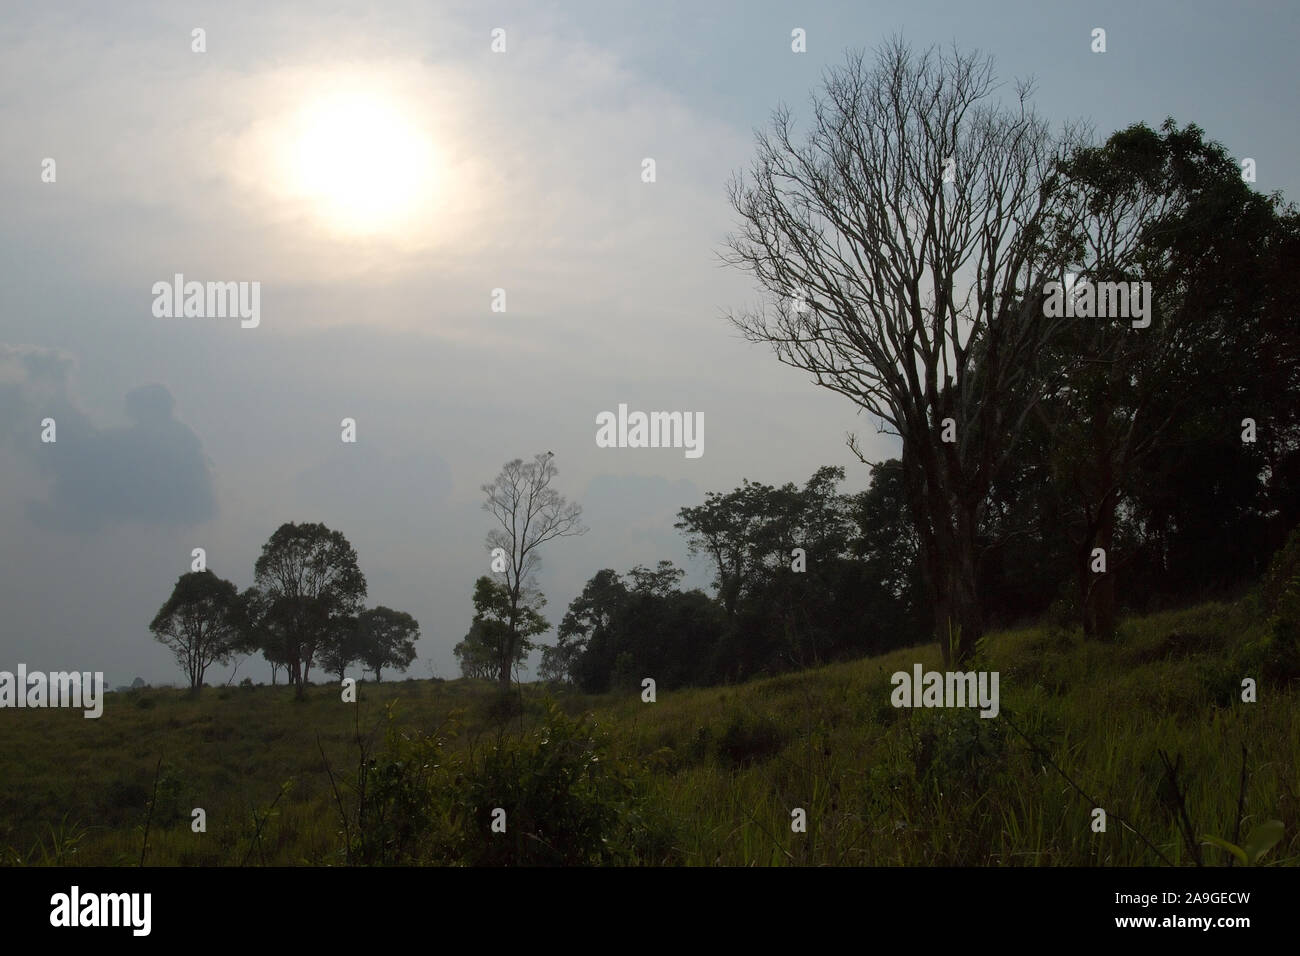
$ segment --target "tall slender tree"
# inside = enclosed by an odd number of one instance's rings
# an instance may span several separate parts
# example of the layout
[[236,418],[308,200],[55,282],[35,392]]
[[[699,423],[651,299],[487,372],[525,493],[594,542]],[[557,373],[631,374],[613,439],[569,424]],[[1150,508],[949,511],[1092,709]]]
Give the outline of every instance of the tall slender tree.
[[552,454],[547,452],[526,463],[521,458],[508,462],[493,482],[481,487],[487,498],[482,507],[496,518],[498,526],[490,530],[487,541],[496,573],[502,574],[506,597],[504,645],[500,656],[497,677],[502,686],[509,685],[511,671],[522,641],[528,639],[524,633],[527,613],[535,603],[535,575],[540,563],[540,547],[556,538],[583,534],[588,529],[581,524],[581,507],[570,502],[550,485],[557,473]]

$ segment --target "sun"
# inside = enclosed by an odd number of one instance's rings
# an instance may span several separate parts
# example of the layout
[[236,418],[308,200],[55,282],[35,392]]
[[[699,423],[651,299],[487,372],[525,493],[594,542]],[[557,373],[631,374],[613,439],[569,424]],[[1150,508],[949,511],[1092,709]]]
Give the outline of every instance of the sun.
[[411,220],[426,206],[435,183],[435,158],[430,134],[415,120],[416,112],[378,93],[364,90],[342,90],[319,95],[305,104],[294,117],[282,166],[282,183],[315,214],[317,219],[337,232],[350,235],[399,232],[412,225]]

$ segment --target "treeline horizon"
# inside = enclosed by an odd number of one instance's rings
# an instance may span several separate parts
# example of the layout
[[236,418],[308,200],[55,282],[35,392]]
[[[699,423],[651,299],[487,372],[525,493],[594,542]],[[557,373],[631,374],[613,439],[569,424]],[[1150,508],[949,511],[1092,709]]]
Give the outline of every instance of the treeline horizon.
[[[672,565],[598,570],[561,617],[556,644],[542,648],[541,676],[598,692],[652,678],[666,685],[725,683],[933,639],[948,665],[969,665],[988,627],[1045,615],[1093,640],[1114,638],[1121,613],[1229,590],[1259,576],[1300,519],[1300,211],[1253,188],[1255,160],[1238,161],[1194,124],[1131,125],[1098,142],[1078,123],[1054,133],[1018,86],[1014,107],[996,101],[992,60],[974,54],[915,51],[898,39],[883,46],[873,66],[859,53],[828,74],[805,141],[784,107],[757,137],[754,165],[728,187],[740,225],[723,260],[752,274],[768,298],[764,306],[728,318],[746,337],[853,402],[900,445],[897,458],[869,462],[854,435],[848,445],[872,476],[866,492],[842,496],[843,468],[821,467],[801,486],[749,483],[679,511],[676,526],[714,571],[713,594],[678,588],[684,572]],[[278,530],[258,560],[256,588],[240,596],[228,582],[192,580],[154,621],[192,677],[212,660],[192,623],[210,616],[221,654],[257,648],[300,689],[314,661],[339,675],[354,660],[403,669],[412,658],[415,620],[389,609],[364,610],[365,583],[347,540],[321,525],[289,525]],[[544,545],[584,532],[580,508],[551,487],[557,471],[550,452],[508,462],[485,491],[491,571],[474,582],[474,623],[454,651],[464,674],[508,683],[549,626],[535,577]]]
[[[958,51],[914,50],[897,37],[879,49],[874,65],[858,52],[827,74],[805,131],[785,106],[755,138],[755,160],[727,189],[740,226],[727,238],[724,262],[750,273],[766,296],[763,306],[728,317],[746,338],[855,404],[902,446],[897,459],[871,463],[854,435],[848,446],[872,472],[869,490],[847,499],[836,491],[843,469],[820,468],[802,488],[749,483],[680,511],[677,527],[714,566],[713,596],[677,589],[683,572],[671,565],[598,571],[564,615],[556,646],[543,649],[542,675],[597,692],[651,678],[669,684],[718,683],[934,639],[947,666],[969,666],[989,625],[1044,615],[1097,641],[1115,637],[1121,612],[1227,590],[1259,576],[1300,518],[1300,215],[1294,205],[1254,190],[1255,160],[1238,161],[1194,124],[1130,125],[1098,143],[1081,123],[1056,131],[1032,109],[1030,85],[1017,84],[1014,104],[999,102],[992,58]],[[479,579],[474,628],[456,650],[465,674],[505,679],[541,630],[541,595],[528,596],[526,568],[508,567],[505,582]]]

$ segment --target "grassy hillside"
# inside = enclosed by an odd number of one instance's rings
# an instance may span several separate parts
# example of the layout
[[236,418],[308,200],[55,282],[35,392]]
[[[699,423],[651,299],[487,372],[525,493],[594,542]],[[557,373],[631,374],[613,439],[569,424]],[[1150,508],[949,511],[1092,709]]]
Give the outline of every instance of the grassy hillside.
[[[147,864],[340,864],[346,862],[501,862],[557,859],[707,865],[1132,865],[1191,864],[1195,846],[1207,864],[1224,864],[1226,852],[1199,842],[1204,833],[1232,840],[1263,820],[1282,820],[1285,835],[1263,860],[1272,865],[1300,863],[1300,709],[1296,692],[1255,673],[1266,630],[1247,602],[1201,606],[1127,621],[1114,644],[1090,644],[1043,627],[991,634],[978,667],[1000,672],[1001,714],[986,720],[972,710],[903,710],[890,706],[891,672],[941,668],[937,648],[923,647],[731,687],[678,691],[660,686],[656,703],[642,703],[639,690],[599,698],[560,695],[550,716],[541,689],[524,686],[514,711],[489,684],[467,681],[362,684],[359,705],[343,704],[336,686],[316,686],[302,703],[285,688],[208,688],[197,701],[176,690],[151,690],[109,695],[101,720],[85,720],[79,711],[0,710],[0,845],[7,863],[138,864],[160,756]],[[507,834],[492,834],[489,814],[495,805],[507,810]],[[1185,841],[1173,810],[1181,800],[1197,840]],[[1259,679],[1258,703],[1241,702],[1242,678]],[[1108,811],[1106,833],[1092,832],[1094,805]],[[371,758],[362,796],[358,736]],[[206,810],[207,832],[191,832],[193,807]],[[807,811],[807,833],[791,832],[794,808]],[[1159,752],[1179,768],[1173,786]],[[1243,818],[1237,821],[1245,745]]]

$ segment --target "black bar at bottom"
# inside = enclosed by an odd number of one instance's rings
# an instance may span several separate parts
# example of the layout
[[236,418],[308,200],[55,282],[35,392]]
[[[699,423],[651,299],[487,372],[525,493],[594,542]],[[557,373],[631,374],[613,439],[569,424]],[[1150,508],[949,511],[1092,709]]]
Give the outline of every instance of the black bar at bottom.
[[[1023,931],[1043,931],[1046,939],[1185,939],[1192,935],[1230,944],[1261,932],[1269,935],[1295,930],[1298,878],[1293,867],[1246,869],[818,869],[808,870],[610,869],[526,870],[307,868],[206,869],[0,868],[0,912],[7,941],[78,933],[81,940],[117,938],[130,945],[150,940],[191,942],[209,933],[231,942],[245,929],[252,939],[372,943],[391,929],[415,927],[432,943],[452,927],[477,927],[498,944],[504,935],[523,939],[574,933],[590,941],[593,929],[628,941],[647,934],[667,944],[702,925],[734,942],[751,936],[769,942],[787,928],[794,935],[845,928],[863,942],[886,930],[916,931],[925,942],[986,940]],[[74,926],[91,920],[119,926]]]

